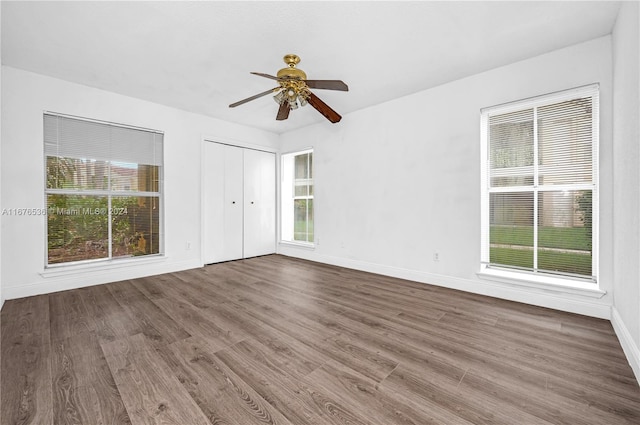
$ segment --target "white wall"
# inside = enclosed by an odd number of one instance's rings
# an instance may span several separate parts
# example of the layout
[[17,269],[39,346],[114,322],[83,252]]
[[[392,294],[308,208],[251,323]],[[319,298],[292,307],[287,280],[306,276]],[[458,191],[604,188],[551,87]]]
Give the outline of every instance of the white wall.
[[640,161],[640,23],[639,3],[635,2],[623,2],[617,19],[612,38],[613,42],[613,62],[614,78],[613,93],[614,177],[613,199],[614,229],[613,261],[614,273],[614,304],[612,322],[638,379],[640,380],[640,175],[639,167]]
[[[283,254],[386,274],[599,317],[610,317],[612,281],[612,127],[611,38],[607,36],[450,83],[347,115],[338,125],[323,123],[281,135],[282,152],[314,146],[315,204],[315,230],[319,244],[311,251],[283,245],[278,250]],[[482,280],[477,277],[480,262],[480,108],[585,85],[600,82],[601,93],[600,175],[601,193],[600,287],[608,293],[600,298],[578,294],[568,294]],[[436,250],[441,258],[437,262],[432,259]],[[348,81],[353,87],[358,81]]]
[[[2,193],[1,188],[2,184],[1,173],[0,174],[0,311],[4,303],[4,297],[2,289],[2,252],[1,248],[2,234],[2,217],[1,213],[2,209]],[[2,107],[2,95],[1,97],[2,89],[2,68],[0,65],[0,163],[1,165],[2,151],[2,113],[1,115]],[[2,43],[1,36],[2,30],[1,32],[2,13],[1,15],[2,8],[0,5],[0,58],[2,57],[1,52],[1,47]]]
[[[160,130],[165,132],[164,199],[165,259],[147,264],[110,267],[70,274],[44,273],[45,251],[45,219],[41,216],[2,216],[2,294],[8,299],[107,282],[201,266],[201,154],[203,137],[273,147],[277,147],[278,135],[190,113],[160,105],[4,66],[3,70],[2,115],[2,129],[1,188],[3,208],[44,208],[43,133],[43,111],[50,111]],[[187,251],[187,241],[191,248]]]

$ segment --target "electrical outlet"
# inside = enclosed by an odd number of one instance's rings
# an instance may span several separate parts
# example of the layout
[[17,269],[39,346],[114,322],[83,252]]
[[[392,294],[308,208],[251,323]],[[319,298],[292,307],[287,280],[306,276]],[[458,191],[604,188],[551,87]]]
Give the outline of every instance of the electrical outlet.
[[434,252],[433,257],[433,261],[439,261],[440,258],[439,253],[439,252],[435,251],[437,252]]
[[185,247],[186,250],[190,250],[191,248],[191,242],[189,241],[187,241]]

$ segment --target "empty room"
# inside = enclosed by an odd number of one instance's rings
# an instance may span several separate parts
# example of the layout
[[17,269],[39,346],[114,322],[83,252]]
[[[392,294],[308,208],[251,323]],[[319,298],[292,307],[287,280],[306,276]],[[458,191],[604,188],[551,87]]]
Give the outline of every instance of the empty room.
[[7,1],[0,1],[0,425],[104,424],[272,425],[597,425],[640,424],[640,1]]

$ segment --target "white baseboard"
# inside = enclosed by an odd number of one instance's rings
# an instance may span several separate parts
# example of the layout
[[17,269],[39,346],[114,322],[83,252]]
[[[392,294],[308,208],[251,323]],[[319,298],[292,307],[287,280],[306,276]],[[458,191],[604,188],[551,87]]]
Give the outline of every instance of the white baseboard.
[[629,363],[635,375],[637,381],[640,383],[640,348],[633,339],[630,333],[618,311],[615,307],[612,307],[612,316],[611,323],[618,338]]
[[202,267],[201,263],[199,259],[176,262],[160,262],[137,267],[112,267],[106,270],[89,271],[82,273],[64,274],[57,276],[46,278],[36,282],[2,287],[2,294],[4,299],[8,300],[68,290],[148,276],[161,274]]
[[384,275],[478,294],[579,314],[610,320],[611,316],[611,306],[607,302],[590,297],[564,293],[560,290],[542,289],[490,281],[466,279],[379,264],[358,260],[319,254],[315,251],[304,250],[280,245],[278,253],[287,256]]

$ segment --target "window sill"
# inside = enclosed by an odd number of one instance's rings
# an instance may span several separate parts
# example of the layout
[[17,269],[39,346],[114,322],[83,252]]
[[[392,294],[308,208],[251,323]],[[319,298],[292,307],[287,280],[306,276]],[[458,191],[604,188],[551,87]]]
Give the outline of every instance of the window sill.
[[315,248],[315,244],[313,243],[300,242],[288,241],[281,241],[280,240],[279,245],[288,246],[292,247],[305,249],[310,250],[314,250]]
[[68,265],[57,265],[49,266],[39,273],[43,278],[75,275],[90,272],[95,272],[111,270],[115,268],[128,267],[132,267],[162,262],[166,261],[167,257],[161,254],[153,255],[143,258],[118,259],[102,260],[94,261],[87,263]]
[[607,292],[602,290],[595,283],[565,278],[540,275],[533,275],[512,271],[488,268],[484,266],[476,275],[482,279],[517,286],[522,286],[564,293],[573,294],[595,298],[602,298]]

